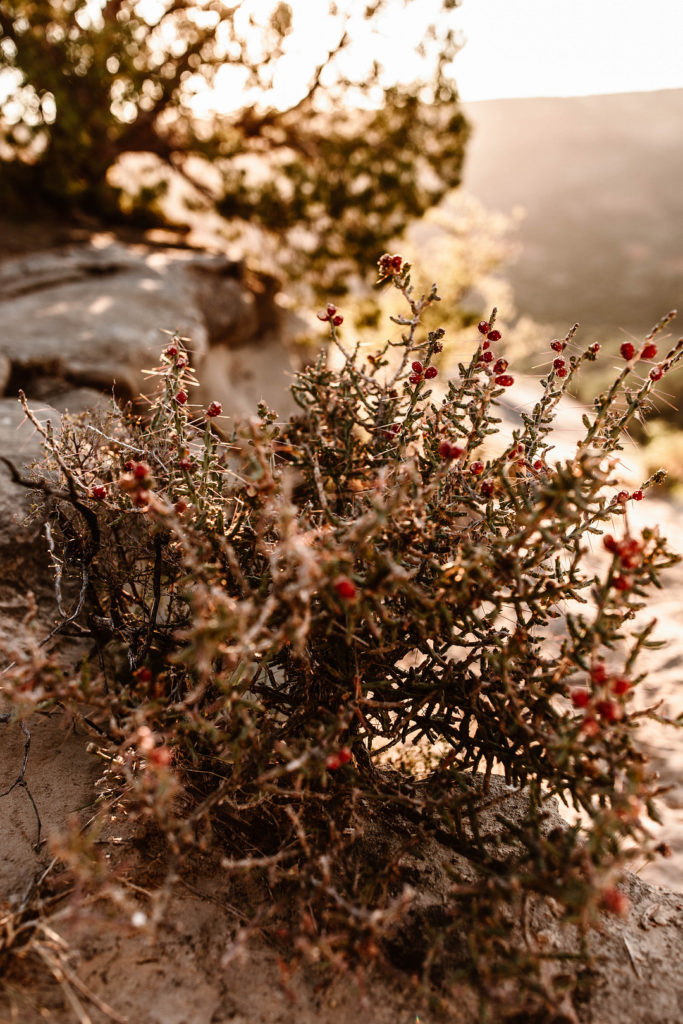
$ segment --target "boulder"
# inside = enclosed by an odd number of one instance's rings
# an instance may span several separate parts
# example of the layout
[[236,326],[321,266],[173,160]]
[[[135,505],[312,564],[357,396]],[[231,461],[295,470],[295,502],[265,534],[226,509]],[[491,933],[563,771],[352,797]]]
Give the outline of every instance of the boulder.
[[189,338],[194,363],[199,372],[210,345],[237,347],[258,342],[259,329],[272,326],[277,317],[272,280],[253,278],[249,288],[242,264],[218,255],[187,249],[142,245],[125,245],[105,236],[96,236],[91,242],[18,257],[0,263],[0,309],[4,330],[0,340],[0,384],[11,378],[20,382],[49,377],[108,391],[115,385],[118,394],[126,399],[150,389],[145,371],[156,364],[167,331]]

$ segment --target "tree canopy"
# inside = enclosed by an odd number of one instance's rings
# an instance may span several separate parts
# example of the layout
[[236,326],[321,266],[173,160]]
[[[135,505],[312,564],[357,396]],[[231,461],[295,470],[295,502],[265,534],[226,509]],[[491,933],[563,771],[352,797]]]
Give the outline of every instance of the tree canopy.
[[[370,51],[393,17],[404,18],[419,7],[415,0],[329,3],[321,20],[318,5],[240,0],[7,0],[0,7],[0,152],[3,162],[0,196],[5,210],[40,209],[112,220],[122,216],[121,188],[114,185],[110,171],[125,154],[152,153],[158,163],[157,187],[140,193],[131,205],[137,214],[150,209],[173,171],[191,182],[197,198],[213,205],[224,218],[256,224],[278,240],[281,255],[291,270],[314,270],[330,283],[367,261],[379,240],[393,237],[459,182],[467,130],[450,70],[459,40],[453,18],[457,0],[433,3],[434,23],[420,22],[420,36],[404,41],[389,63],[396,67],[419,50],[418,78],[408,84]],[[299,84],[299,94],[283,96],[282,77]],[[354,50],[360,36],[369,42],[360,58]],[[210,96],[223,96],[223,107],[213,110]]]

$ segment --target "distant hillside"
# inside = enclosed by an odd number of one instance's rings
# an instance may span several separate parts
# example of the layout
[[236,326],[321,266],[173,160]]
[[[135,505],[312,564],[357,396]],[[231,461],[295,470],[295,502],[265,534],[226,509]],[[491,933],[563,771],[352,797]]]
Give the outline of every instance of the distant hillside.
[[563,327],[577,319],[587,327],[602,329],[621,327],[639,334],[670,308],[679,308],[683,317],[683,89],[662,92],[554,99],[516,99],[465,104],[474,129],[467,151],[464,187],[491,209],[508,211],[521,204],[527,212],[519,233],[524,250],[510,273],[520,313]]

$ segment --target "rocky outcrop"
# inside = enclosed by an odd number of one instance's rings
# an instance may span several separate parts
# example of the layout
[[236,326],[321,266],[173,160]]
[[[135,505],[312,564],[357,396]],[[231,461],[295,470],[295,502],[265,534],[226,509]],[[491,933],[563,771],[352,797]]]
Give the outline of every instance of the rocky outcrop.
[[[271,404],[283,393],[283,375],[272,372],[291,368],[279,331],[279,311],[275,302],[276,282],[267,276],[248,275],[242,263],[196,250],[144,245],[126,245],[103,236],[87,243],[19,256],[0,263],[0,393],[15,394],[18,386],[47,399],[67,386],[96,388],[129,400],[151,388],[146,371],[155,365],[167,332],[177,331],[188,340],[199,375],[211,381],[211,398],[221,401],[228,415],[235,406],[252,409],[262,397]],[[268,374],[254,372],[253,362],[271,367]]]

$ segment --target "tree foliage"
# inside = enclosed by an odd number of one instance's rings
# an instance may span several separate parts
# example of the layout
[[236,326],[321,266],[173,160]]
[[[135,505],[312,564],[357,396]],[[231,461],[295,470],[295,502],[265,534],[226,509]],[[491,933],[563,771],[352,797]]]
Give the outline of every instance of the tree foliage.
[[[63,213],[115,218],[121,215],[121,193],[111,182],[111,168],[125,154],[154,154],[161,190],[173,171],[192,182],[195,192],[227,218],[255,223],[276,237],[290,270],[295,251],[300,269],[314,264],[330,281],[351,270],[378,238],[394,236],[459,182],[467,128],[448,69],[458,45],[449,0],[443,0],[437,26],[424,23],[424,38],[406,43],[406,59],[416,42],[424,58],[425,77],[407,86],[386,75],[378,60],[353,58],[355,44],[386,27],[390,2],[329,4],[325,38],[311,40],[311,8],[243,0],[144,0],[9,0],[0,9],[0,53],[5,64],[4,91],[0,88],[0,150],[5,160],[0,193],[5,208],[40,204]],[[212,113],[206,99],[213,85],[223,92],[233,86],[228,113]],[[301,82],[300,95],[289,104],[281,102],[283,77]],[[152,188],[139,194],[135,212],[149,211],[158,192]],[[306,39],[305,61],[292,43]],[[400,18],[415,0],[405,0]]]

